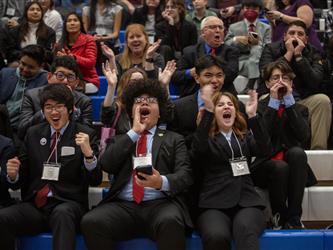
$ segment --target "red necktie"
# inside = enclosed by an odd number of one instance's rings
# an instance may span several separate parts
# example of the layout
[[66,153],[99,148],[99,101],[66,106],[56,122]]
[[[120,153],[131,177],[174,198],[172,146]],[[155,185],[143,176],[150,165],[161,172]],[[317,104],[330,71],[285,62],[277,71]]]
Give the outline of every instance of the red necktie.
[[254,27],[255,29],[255,25],[253,24],[249,24],[248,30],[250,31],[248,32],[254,32],[255,31]]
[[[147,131],[144,131],[137,142],[136,152],[136,156],[145,156],[147,152]],[[135,201],[135,202],[139,204],[142,200],[144,196],[144,188],[138,185],[135,180],[135,169],[133,172],[133,197]]]
[[[47,196],[50,191],[49,185],[47,184],[45,184],[37,193],[35,197],[35,204],[37,208],[40,208],[46,205],[47,201]],[[58,136],[59,133],[58,132],[54,132],[51,138],[51,144],[50,151],[52,155],[51,154],[50,162],[55,161],[56,153],[55,155],[54,149],[57,144]]]
[[[282,151],[280,151],[271,158],[273,160],[283,160],[284,158],[284,152]],[[277,112],[279,118],[281,118],[285,109],[285,106],[281,104],[279,107],[278,111]]]
[[216,48],[211,48],[211,50],[210,55],[215,56],[216,56]]

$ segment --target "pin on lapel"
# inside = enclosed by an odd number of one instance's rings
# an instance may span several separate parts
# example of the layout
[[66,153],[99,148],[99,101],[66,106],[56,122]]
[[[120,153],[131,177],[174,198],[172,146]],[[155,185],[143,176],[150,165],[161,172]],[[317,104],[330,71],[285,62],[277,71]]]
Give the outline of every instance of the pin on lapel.
[[162,133],[158,133],[158,136],[161,137],[165,134]]
[[47,141],[46,138],[41,138],[40,143],[42,146],[46,145]]

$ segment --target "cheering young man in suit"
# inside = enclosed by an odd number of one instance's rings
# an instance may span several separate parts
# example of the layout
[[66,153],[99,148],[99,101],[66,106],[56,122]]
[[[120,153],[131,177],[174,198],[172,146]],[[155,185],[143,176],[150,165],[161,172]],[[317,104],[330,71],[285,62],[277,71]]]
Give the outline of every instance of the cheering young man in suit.
[[45,87],[40,96],[40,102],[47,121],[32,127],[28,130],[25,139],[24,146],[19,158],[9,159],[7,163],[7,173],[10,181],[21,186],[22,198],[23,202],[0,210],[0,241],[2,250],[15,250],[15,236],[37,234],[45,230],[51,229],[53,236],[53,250],[74,250],[76,237],[82,216],[88,208],[88,189],[89,183],[98,185],[101,180],[101,172],[97,165],[96,155],[98,150],[97,139],[94,135],[94,131],[87,127],[74,122],[70,118],[74,103],[73,96],[69,88],[61,84],[53,84]]
[[[225,43],[228,45],[237,47],[240,52],[239,63],[239,75],[240,75],[248,79],[248,87],[252,89],[254,87],[255,81],[260,77],[259,66],[259,61],[263,49],[265,45],[271,42],[271,26],[262,22],[258,18],[262,5],[262,0],[242,0],[242,8],[244,19],[229,26],[228,32],[225,39]],[[238,92],[243,91],[245,86],[235,86]]]
[[158,250],[185,250],[185,226],[192,226],[183,198],[184,193],[192,183],[191,172],[186,147],[182,136],[158,127],[159,120],[163,120],[166,110],[167,94],[164,88],[156,81],[149,81],[139,80],[127,86],[123,93],[123,102],[126,107],[126,111],[133,120],[131,129],[125,134],[119,135],[110,141],[100,160],[100,164],[103,170],[114,175],[115,180],[102,203],[83,217],[81,227],[89,250],[114,249],[114,242],[133,238],[142,235],[147,236],[156,241]]

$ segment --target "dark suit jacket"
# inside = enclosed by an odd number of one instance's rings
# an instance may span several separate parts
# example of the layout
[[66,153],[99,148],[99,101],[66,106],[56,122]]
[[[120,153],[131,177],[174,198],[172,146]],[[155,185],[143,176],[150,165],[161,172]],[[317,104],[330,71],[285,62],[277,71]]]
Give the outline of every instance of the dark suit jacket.
[[[260,163],[270,159],[280,151],[284,151],[284,152],[293,147],[297,147],[304,148],[308,145],[311,135],[310,128],[308,120],[308,108],[300,104],[296,103],[290,107],[286,108],[281,118],[278,115],[276,110],[268,106],[269,100],[269,96],[259,102],[257,111],[259,116],[261,117],[268,132],[273,147],[272,154],[267,157],[262,158],[258,156],[253,165],[255,167],[253,168],[260,167]],[[313,185],[317,183],[316,178],[309,165],[308,165],[308,179],[307,186]]]
[[[159,171],[161,175],[165,175],[169,182],[170,186],[170,192],[165,193],[168,199],[179,207],[183,214],[187,225],[192,226],[189,216],[188,211],[183,200],[183,196],[192,183],[191,171],[186,147],[182,136],[170,131],[157,129],[154,136],[152,148],[152,161],[153,167]],[[119,193],[125,186],[131,178],[133,168],[132,163],[132,157],[135,151],[135,144],[126,133],[112,138],[107,146],[105,153],[100,157],[100,164],[103,170],[110,174],[114,174],[115,180],[107,195],[101,203],[110,202],[116,198]]]
[[[173,84],[179,86],[181,96],[189,95],[195,92],[199,87],[193,79],[187,79],[185,75],[185,71],[194,67],[197,60],[202,56],[206,55],[204,42],[199,42],[198,44],[187,47],[184,49],[182,57],[178,60],[177,65],[177,70],[173,75],[172,80]],[[237,76],[239,71],[239,60],[238,62],[239,53],[237,49],[224,44],[217,48],[216,55],[223,61],[226,63],[225,78],[223,88],[224,91],[228,91],[236,95],[238,95],[234,87],[233,82]]]
[[[23,139],[25,135],[28,128],[41,122],[45,121],[44,117],[41,112],[41,109],[39,100],[39,96],[44,87],[40,87],[26,91],[23,101],[21,111],[20,119],[20,123],[18,129],[18,134],[21,139]],[[74,104],[77,109],[79,109],[78,113],[75,112],[75,115],[78,115],[78,117],[74,117],[76,122],[89,126],[93,125],[92,124],[92,108],[91,99],[87,96],[77,91],[73,91],[74,100]]]
[[0,135],[3,135],[7,137],[12,138],[12,129],[11,129],[9,116],[7,108],[5,104],[0,104]]
[[[301,100],[311,95],[321,92],[320,88],[320,84],[324,77],[324,68],[321,55],[315,48],[308,44],[307,44],[302,53],[302,60],[297,62],[293,59],[288,64],[293,70],[296,76],[293,80],[294,89],[299,93]],[[259,66],[261,73],[265,66],[270,63],[279,59],[285,60],[284,55],[286,53],[286,49],[283,41],[269,44],[265,46],[260,59]],[[264,83],[260,88],[265,89]]]
[[[0,72],[0,104],[5,104],[11,97],[16,87],[16,86],[18,79],[15,68],[3,68]],[[26,89],[30,89],[40,87],[47,84],[47,73],[46,71],[42,71],[39,73],[34,77],[26,81]]]
[[11,204],[13,200],[12,200],[8,191],[8,188],[16,189],[16,186],[12,184],[7,181],[7,170],[6,166],[7,160],[14,157],[15,155],[15,148],[12,142],[9,138],[0,135],[0,208],[7,205]]
[[[50,143],[51,131],[49,123],[45,122],[34,126],[28,129],[25,139],[24,146],[20,155],[22,166],[20,169],[20,176],[19,181],[22,187],[21,188],[22,199],[26,201],[31,201],[38,190],[48,182],[55,198],[66,201],[76,201],[84,206],[88,207],[88,190],[89,184],[94,185],[100,185],[102,174],[98,165],[93,171],[88,171],[84,166],[84,157],[80,147],[75,144],[75,135],[80,132],[88,133],[90,140],[90,144],[95,154],[98,155],[98,149],[97,138],[94,131],[88,127],[74,122],[70,122],[59,142],[57,147],[58,155],[57,160],[61,163],[61,167],[59,175],[59,181],[49,181],[41,180],[43,169],[43,163],[46,162],[50,154]],[[61,148],[64,146],[74,147],[75,151],[75,155],[61,156]],[[44,146],[41,142],[42,138],[46,138],[47,142]]]
[[[212,137],[208,136],[214,114],[206,110],[193,138],[192,151],[191,155],[199,159],[205,157],[205,163],[200,166],[203,176],[203,180],[199,200],[199,207],[204,208],[211,208],[224,209],[231,208],[237,205],[244,207],[251,207],[255,206],[264,207],[264,203],[256,192],[250,175],[246,175],[235,177],[233,176],[231,167],[229,160],[232,156],[230,147],[224,135],[220,133]],[[267,133],[256,117],[248,120],[248,124],[253,133],[248,133],[243,139],[239,138],[239,142],[244,156],[246,156],[249,167],[252,156],[269,155],[271,152],[271,145]]]
[[[196,26],[192,23],[186,20],[183,20],[180,24],[180,28],[176,28],[175,24],[174,26],[169,25],[167,21],[163,20],[165,21],[160,22],[157,24],[155,29],[156,33],[155,40],[160,39],[162,39],[161,44],[170,46],[174,51],[180,51],[182,52],[185,47],[196,44],[198,40]],[[177,39],[179,44],[175,44]]]

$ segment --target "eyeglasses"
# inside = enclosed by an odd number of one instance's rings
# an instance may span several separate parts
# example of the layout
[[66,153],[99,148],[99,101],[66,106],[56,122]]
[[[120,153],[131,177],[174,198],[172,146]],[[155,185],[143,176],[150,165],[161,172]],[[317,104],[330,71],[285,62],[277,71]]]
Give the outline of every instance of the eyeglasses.
[[291,80],[291,78],[289,76],[285,75],[275,75],[271,76],[269,80],[273,82],[278,82],[281,78],[282,80],[282,81],[286,82],[290,82]]
[[144,102],[151,103],[157,103],[157,98],[155,97],[137,97],[135,98],[134,99],[134,103],[139,104]]
[[58,104],[54,105],[45,105],[44,108],[44,112],[51,113],[54,109],[57,112],[61,113],[62,112],[65,110],[65,105],[63,104]]
[[209,29],[214,30],[217,28],[220,28],[218,29],[223,30],[224,29],[223,25],[206,25],[208,26],[204,26]]
[[69,74],[67,75],[60,71],[59,72],[55,72],[54,74],[57,80],[62,81],[66,80],[65,79],[66,77],[68,82],[73,82],[77,80],[77,78],[75,74]]
[[166,9],[172,9],[170,10],[176,9],[176,6],[172,6],[174,5],[170,6],[166,5],[165,8]]

